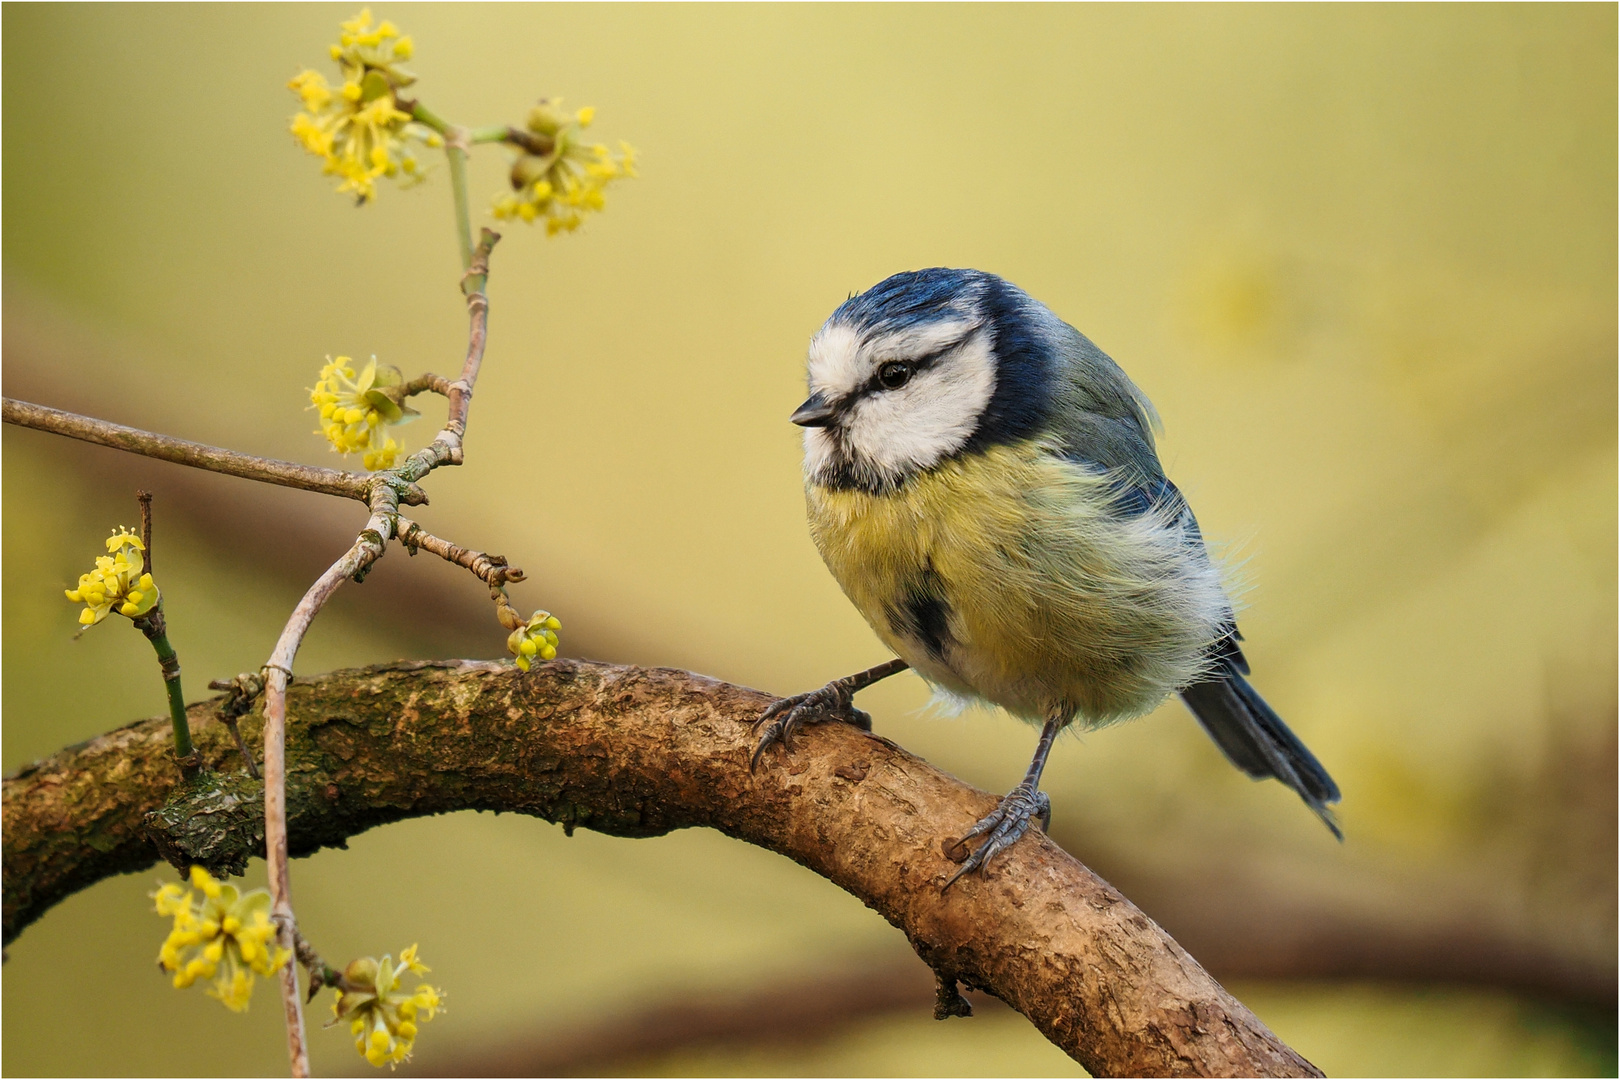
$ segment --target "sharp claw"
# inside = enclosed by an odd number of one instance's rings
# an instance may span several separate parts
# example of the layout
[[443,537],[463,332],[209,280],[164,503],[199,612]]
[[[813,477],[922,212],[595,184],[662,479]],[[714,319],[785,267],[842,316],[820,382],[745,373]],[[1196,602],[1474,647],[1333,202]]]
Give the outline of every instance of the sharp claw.
[[971,856],[947,881],[941,888],[941,893],[948,891],[953,884],[965,874],[976,868]]
[[1026,790],[1022,785],[1001,800],[996,809],[977,822],[958,842],[964,844],[973,837],[988,834],[982,844],[969,855],[941,889],[942,894],[964,875],[982,868],[991,860],[1022,837],[1034,820],[1041,820],[1043,832],[1050,820],[1050,799],[1044,792]]
[[794,710],[788,714],[785,722],[781,724],[777,737],[781,744],[785,754],[791,755],[793,751],[793,732],[798,725],[795,721],[799,710]]
[[872,726],[871,715],[854,708],[852,695],[835,683],[818,690],[775,701],[762,712],[752,728],[759,736],[759,741],[750,759],[750,772],[755,772],[769,745],[774,742],[781,743],[785,753],[791,754],[794,748],[793,735],[800,728],[817,720],[818,714],[825,714],[820,718],[844,720],[863,730],[870,731]]
[[750,773],[755,772],[767,749],[778,738],[780,725],[773,723],[760,738],[750,759]]
[[987,844],[974,851],[966,858],[958,869],[947,881],[941,890],[942,893],[949,889],[958,879],[981,868],[986,860],[985,852],[989,845]]

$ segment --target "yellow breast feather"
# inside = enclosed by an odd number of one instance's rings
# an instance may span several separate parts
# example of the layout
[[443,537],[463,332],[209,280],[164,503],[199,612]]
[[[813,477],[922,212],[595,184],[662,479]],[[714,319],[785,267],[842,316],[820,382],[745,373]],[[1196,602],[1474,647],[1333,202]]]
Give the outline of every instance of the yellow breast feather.
[[952,694],[985,699],[1033,722],[1067,711],[1088,728],[1142,714],[1207,670],[1206,653],[1231,611],[1216,568],[1170,507],[1132,516],[1118,513],[1110,477],[1059,456],[1047,443],[1037,440],[956,458],[913,477],[902,488],[882,494],[808,486],[810,532],[830,570],[881,639],[931,683]]

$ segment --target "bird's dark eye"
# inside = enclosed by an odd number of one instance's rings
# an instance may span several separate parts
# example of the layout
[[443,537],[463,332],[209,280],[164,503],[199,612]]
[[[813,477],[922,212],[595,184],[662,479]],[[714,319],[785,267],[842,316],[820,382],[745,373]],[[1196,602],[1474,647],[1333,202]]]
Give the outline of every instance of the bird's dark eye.
[[878,373],[878,380],[885,389],[896,389],[905,385],[912,376],[914,369],[911,364],[899,361],[890,361],[881,366]]

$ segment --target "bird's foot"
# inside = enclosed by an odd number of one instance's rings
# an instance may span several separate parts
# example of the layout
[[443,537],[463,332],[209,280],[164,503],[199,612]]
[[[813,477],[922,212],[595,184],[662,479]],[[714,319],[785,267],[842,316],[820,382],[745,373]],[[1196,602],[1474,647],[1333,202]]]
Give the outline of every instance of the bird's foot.
[[1050,824],[1050,798],[1027,781],[1020,784],[1001,800],[996,809],[979,821],[959,840],[947,847],[947,854],[965,852],[967,841],[982,835],[986,838],[977,849],[966,855],[960,867],[942,887],[942,893],[965,874],[981,869],[997,854],[1017,841],[1027,830],[1032,820],[1039,819],[1044,832]]
[[750,763],[750,770],[755,771],[768,746],[780,742],[785,752],[792,751],[792,736],[802,725],[832,721],[847,723],[864,731],[872,730],[871,715],[853,705],[853,691],[844,679],[836,680],[817,690],[781,699],[765,710],[754,726],[759,738]]

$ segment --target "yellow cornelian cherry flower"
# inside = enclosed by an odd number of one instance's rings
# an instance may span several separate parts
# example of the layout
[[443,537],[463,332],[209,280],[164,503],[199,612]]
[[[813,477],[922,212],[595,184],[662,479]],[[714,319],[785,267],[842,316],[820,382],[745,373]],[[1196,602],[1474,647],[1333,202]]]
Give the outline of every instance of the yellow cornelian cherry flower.
[[276,930],[269,917],[271,898],[263,888],[242,894],[234,886],[220,882],[200,866],[192,866],[190,873],[191,890],[178,883],[163,884],[153,896],[157,915],[173,918],[173,926],[159,953],[159,966],[173,974],[173,986],[184,990],[200,978],[212,981],[207,993],[238,1013],[248,1009],[256,974],[269,977],[289,960],[289,950],[272,947]]
[[403,447],[383,430],[387,426],[405,423],[419,415],[386,391],[404,384],[403,374],[391,365],[378,365],[375,356],[357,376],[350,357],[340,356],[323,366],[317,386],[310,391],[310,401],[320,414],[320,433],[326,437],[335,451],[343,454],[362,453],[365,468],[372,471],[392,468]]
[[402,950],[398,964],[387,954],[379,960],[366,956],[351,962],[344,970],[333,1007],[334,1017],[332,1025],[347,1020],[357,1049],[372,1066],[393,1065],[408,1058],[420,1024],[432,1019],[442,1004],[443,992],[423,982],[407,993],[400,985],[401,976],[408,971],[419,976],[431,970],[417,959],[417,945]]
[[583,142],[583,131],[594,120],[594,109],[585,107],[570,115],[561,108],[560,99],[540,101],[530,112],[526,125],[529,141],[526,151],[515,161],[510,174],[511,192],[497,197],[492,211],[497,218],[533,222],[544,219],[548,235],[576,231],[587,213],[601,211],[605,205],[605,188],[613,180],[637,176],[635,150],[622,140],[616,152],[603,145]]
[[300,98],[303,108],[292,120],[290,130],[306,151],[324,160],[323,173],[339,177],[338,193],[352,194],[361,205],[375,197],[377,180],[388,176],[409,184],[420,181],[423,172],[410,143],[442,147],[442,138],[398,107],[397,92],[415,82],[415,76],[398,65],[413,56],[414,43],[387,20],[373,27],[369,8],[341,25],[340,42],[330,47],[331,56],[338,64],[343,82],[335,88],[318,72],[306,68],[287,84]]
[[559,639],[560,621],[547,611],[537,610],[524,625],[511,632],[507,644],[509,651],[515,658],[517,666],[524,671],[529,671],[533,659],[548,661],[556,658]]
[[94,570],[81,576],[76,588],[65,591],[66,598],[74,603],[85,603],[86,609],[79,614],[79,622],[86,627],[97,624],[114,611],[131,618],[137,618],[148,613],[159,602],[160,594],[150,574],[144,572],[144,543],[126,528],[120,526],[106,542],[109,555],[97,557]]
[[415,77],[397,66],[398,62],[410,60],[414,52],[413,38],[402,35],[391,21],[385,20],[373,27],[369,6],[352,19],[340,24],[340,42],[330,48],[331,58],[339,63],[346,75],[364,68],[384,71],[399,80],[399,85],[408,85]]

